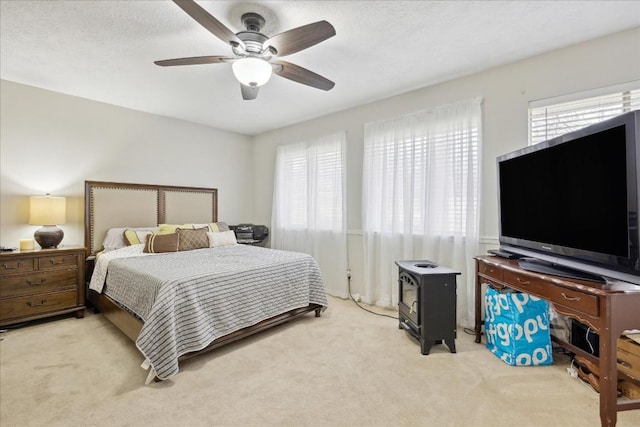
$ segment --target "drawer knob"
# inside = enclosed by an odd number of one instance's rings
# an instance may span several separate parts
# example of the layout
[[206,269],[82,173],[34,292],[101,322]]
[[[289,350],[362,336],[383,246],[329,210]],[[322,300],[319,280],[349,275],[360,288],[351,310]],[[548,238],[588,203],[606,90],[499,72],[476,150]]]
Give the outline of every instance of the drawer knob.
[[562,291],[561,295],[563,298],[569,301],[580,301],[580,297],[576,296],[577,297],[572,297],[568,296],[563,292]]
[[2,265],[4,269],[17,269],[21,267],[23,263],[19,262],[14,266],[12,266],[8,264],[4,263]]
[[47,300],[46,299],[42,299],[39,303],[35,303],[30,301],[26,304],[31,307],[36,307],[41,306],[45,304]]
[[517,282],[521,284],[526,285],[530,284],[530,281],[526,280],[523,280],[519,278],[516,278]]
[[46,282],[46,278],[42,278],[38,281],[34,281],[28,280],[26,282],[27,285],[35,286],[38,285],[43,284]]
[[60,264],[64,264],[65,262],[65,260],[63,259],[57,262],[56,261],[56,260],[52,258],[51,257],[50,262],[53,265]]

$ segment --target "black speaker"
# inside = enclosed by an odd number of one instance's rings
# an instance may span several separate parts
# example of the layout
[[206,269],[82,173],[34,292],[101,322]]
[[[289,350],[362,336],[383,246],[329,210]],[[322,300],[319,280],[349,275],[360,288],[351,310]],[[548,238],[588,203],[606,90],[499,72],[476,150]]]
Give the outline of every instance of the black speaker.
[[264,240],[268,235],[269,231],[267,226],[262,225],[255,225],[253,229],[253,239],[258,240]]

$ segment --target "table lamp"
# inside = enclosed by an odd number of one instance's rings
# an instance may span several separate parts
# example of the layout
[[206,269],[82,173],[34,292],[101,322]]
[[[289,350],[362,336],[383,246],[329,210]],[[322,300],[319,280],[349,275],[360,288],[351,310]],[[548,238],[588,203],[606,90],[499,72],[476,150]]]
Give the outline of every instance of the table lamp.
[[34,196],[30,197],[30,213],[29,224],[34,225],[39,225],[43,226],[34,233],[34,237],[37,243],[43,248],[56,248],[60,243],[64,236],[64,232],[56,225],[65,223],[66,215],[66,199],[63,197],[53,197],[48,194],[45,196]]

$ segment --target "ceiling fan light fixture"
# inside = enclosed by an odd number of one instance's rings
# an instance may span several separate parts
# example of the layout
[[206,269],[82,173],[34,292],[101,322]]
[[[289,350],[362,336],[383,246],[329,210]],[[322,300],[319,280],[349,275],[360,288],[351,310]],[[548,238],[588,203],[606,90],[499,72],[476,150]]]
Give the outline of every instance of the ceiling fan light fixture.
[[252,87],[258,87],[267,83],[272,75],[272,67],[270,63],[262,59],[254,57],[248,57],[239,59],[233,62],[232,67],[233,72],[236,78],[241,84]]

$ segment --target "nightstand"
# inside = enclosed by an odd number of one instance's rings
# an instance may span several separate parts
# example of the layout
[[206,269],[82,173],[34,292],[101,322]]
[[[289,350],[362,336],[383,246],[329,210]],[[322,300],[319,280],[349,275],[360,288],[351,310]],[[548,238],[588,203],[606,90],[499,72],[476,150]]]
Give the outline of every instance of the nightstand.
[[75,312],[77,318],[84,317],[85,302],[84,274],[85,248],[77,246],[62,246],[56,249],[42,249],[22,252],[0,253],[0,326],[24,322],[56,315]]

